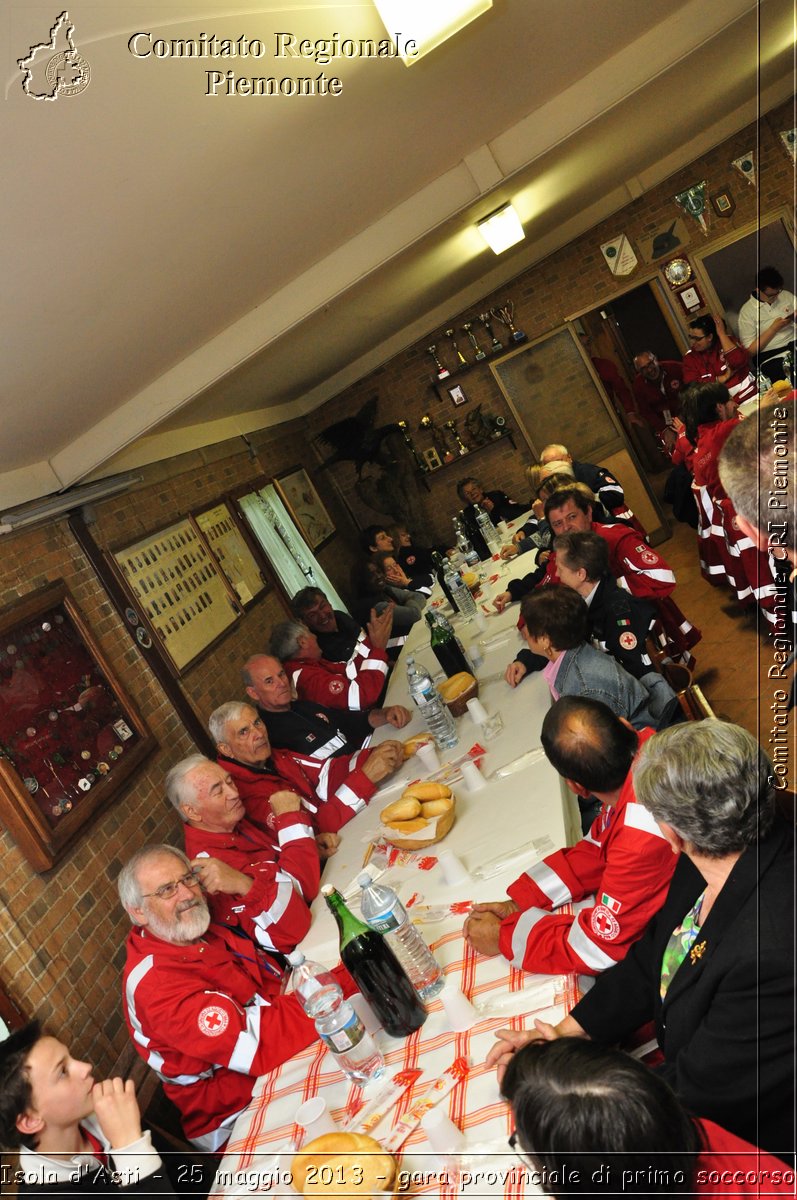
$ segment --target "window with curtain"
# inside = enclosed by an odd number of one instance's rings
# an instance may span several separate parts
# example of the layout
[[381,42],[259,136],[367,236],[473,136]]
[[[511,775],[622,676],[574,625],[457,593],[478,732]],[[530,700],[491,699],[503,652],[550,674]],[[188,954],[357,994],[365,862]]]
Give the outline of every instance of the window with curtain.
[[344,611],[348,609],[302,537],[272,484],[239,498],[240,508],[289,598],[305,586],[314,586],[323,591],[334,608]]

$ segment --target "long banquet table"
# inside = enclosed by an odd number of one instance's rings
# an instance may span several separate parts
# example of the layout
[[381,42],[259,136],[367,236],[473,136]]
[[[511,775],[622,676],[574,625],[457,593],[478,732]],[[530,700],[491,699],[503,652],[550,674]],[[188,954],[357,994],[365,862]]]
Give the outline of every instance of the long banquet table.
[[[408,1135],[402,1149],[401,1169],[412,1173],[412,1190],[445,1196],[492,1194],[519,1197],[540,1191],[505,1143],[512,1126],[506,1105],[500,1099],[494,1072],[483,1067],[498,1027],[527,1028],[535,1015],[555,1022],[569,1009],[578,994],[576,978],[529,975],[511,968],[503,958],[482,959],[467,946],[462,935],[463,915],[473,901],[504,898],[506,885],[535,859],[580,836],[577,804],[540,751],[540,725],[550,702],[546,685],[539,676],[527,679],[514,691],[505,682],[502,674],[522,643],[516,628],[517,605],[498,615],[490,602],[518,570],[513,563],[483,563],[485,578],[479,604],[487,619],[483,631],[457,617],[452,621],[464,643],[477,643],[484,660],[475,673],[480,682],[479,698],[491,716],[500,711],[504,728],[488,741],[468,714],[458,719],[459,745],[441,756],[444,763],[474,749],[486,778],[484,789],[470,793],[460,781],[452,784],[457,800],[456,822],[443,843],[465,866],[469,878],[456,888],[445,885],[434,846],[422,851],[393,853],[379,839],[379,810],[423,773],[413,756],[343,830],[340,849],[326,864],[323,882],[335,885],[358,913],[356,878],[368,854],[372,873],[395,888],[409,907],[445,972],[476,1007],[476,1023],[464,1033],[453,1033],[439,999],[431,1002],[425,1026],[407,1039],[392,1039],[381,1030],[374,1036],[386,1059],[388,1077],[399,1071],[422,1071],[372,1133],[382,1140],[435,1080],[457,1060],[466,1060],[468,1074],[440,1102],[466,1138],[465,1151],[454,1161],[433,1154],[420,1126]],[[237,1121],[217,1177],[215,1196],[248,1196],[262,1192],[292,1196],[290,1162],[304,1132],[293,1122],[297,1106],[316,1094],[323,1096],[339,1127],[356,1118],[359,1107],[380,1085],[374,1080],[364,1091],[347,1081],[321,1043],[316,1043],[256,1084],[251,1104]],[[391,678],[385,703],[408,703],[405,662],[410,652],[435,675],[439,674],[425,621],[415,625]],[[301,947],[307,956],[328,964],[338,961],[338,931],[321,897],[313,903],[313,924]],[[415,712],[411,723],[397,735],[403,739],[424,728]],[[397,733],[388,725],[375,733],[375,743]],[[437,589],[431,602],[443,604]]]

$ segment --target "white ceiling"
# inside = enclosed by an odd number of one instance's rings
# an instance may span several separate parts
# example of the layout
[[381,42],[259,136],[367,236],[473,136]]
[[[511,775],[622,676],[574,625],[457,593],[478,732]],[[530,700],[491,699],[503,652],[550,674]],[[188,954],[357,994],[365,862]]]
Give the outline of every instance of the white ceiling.
[[[16,60],[46,38],[61,9],[57,0],[7,0],[5,10],[3,257],[0,503],[7,507],[91,477],[255,430],[311,410],[461,308],[582,232],[739,128],[792,93],[793,0],[724,0],[721,5],[679,0],[495,0],[493,10],[408,70],[400,60],[341,59],[327,65],[273,57],[274,33],[288,31],[300,38],[385,36],[370,0],[344,4],[323,0],[237,4],[224,0],[130,4],[108,0],[69,4],[75,46],[91,67],[91,84],[80,94],[39,102],[24,94]],[[207,70],[245,75],[339,76],[344,87],[338,97],[207,96]],[[262,38],[269,54],[261,59],[135,58],[127,44],[137,31],[159,38]],[[512,197],[526,225],[527,242],[498,259],[481,244],[472,222]]]

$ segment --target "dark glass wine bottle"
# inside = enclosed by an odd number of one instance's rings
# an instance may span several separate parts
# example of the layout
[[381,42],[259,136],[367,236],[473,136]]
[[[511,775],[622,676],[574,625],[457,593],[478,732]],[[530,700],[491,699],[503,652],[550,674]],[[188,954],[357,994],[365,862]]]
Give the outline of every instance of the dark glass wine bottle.
[[439,552],[435,551],[431,555],[437,580],[448,601],[456,613],[457,608],[452,595],[445,581],[445,567],[442,556]]
[[321,889],[326,902],[336,921],[339,931],[341,960],[378,1016],[386,1032],[393,1037],[405,1037],[421,1027],[429,1015],[408,977],[382,935],[354,916],[335,887],[327,885]]
[[437,618],[437,614],[427,613],[426,617],[431,629],[431,647],[446,676],[450,678],[457,673],[464,672],[472,673],[472,666],[466,656],[462,647],[448,622],[444,623]]

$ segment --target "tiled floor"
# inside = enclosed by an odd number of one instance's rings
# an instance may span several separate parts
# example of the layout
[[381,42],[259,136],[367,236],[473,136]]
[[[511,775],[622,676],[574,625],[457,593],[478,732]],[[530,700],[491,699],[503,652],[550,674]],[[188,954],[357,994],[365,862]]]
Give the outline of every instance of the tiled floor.
[[[773,648],[763,622],[759,623],[756,610],[741,610],[728,589],[712,587],[703,580],[699,570],[695,530],[671,519],[671,510],[664,504],[664,511],[671,521],[672,537],[656,547],[673,568],[678,582],[674,597],[689,619],[702,630],[703,638],[694,651],[697,663],[694,676],[718,716],[735,722],[750,730],[767,750],[772,723],[772,704],[775,691],[785,685],[766,677],[773,664]],[[666,472],[651,478],[654,491],[660,496],[666,477]],[[792,721],[790,736],[794,747],[795,726]]]

